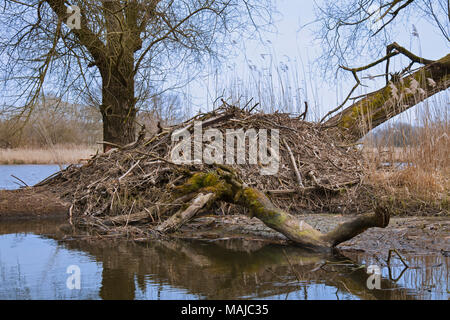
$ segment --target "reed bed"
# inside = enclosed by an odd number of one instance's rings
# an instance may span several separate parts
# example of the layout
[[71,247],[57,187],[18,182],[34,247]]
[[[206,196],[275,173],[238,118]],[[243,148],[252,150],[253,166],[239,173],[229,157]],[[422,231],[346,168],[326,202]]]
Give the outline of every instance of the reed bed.
[[38,148],[28,147],[12,148],[0,149],[0,164],[77,164],[91,157],[96,154],[98,148],[90,146],[78,145],[59,145],[49,148]]
[[[422,115],[422,124],[416,127],[416,132],[413,140],[409,143],[402,146],[385,145],[375,146],[368,144],[363,148],[366,166],[366,179],[373,185],[374,189],[385,192],[389,202],[398,214],[416,214],[431,213],[439,215],[448,215],[450,211],[450,125],[447,114],[439,114],[440,106],[445,101],[426,108]],[[395,126],[387,130],[395,130]]]

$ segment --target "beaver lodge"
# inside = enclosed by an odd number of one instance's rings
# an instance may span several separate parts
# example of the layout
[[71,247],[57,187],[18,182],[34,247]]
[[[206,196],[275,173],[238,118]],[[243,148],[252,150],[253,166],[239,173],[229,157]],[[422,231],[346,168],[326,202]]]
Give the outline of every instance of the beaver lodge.
[[[82,166],[73,165],[33,187],[33,196],[38,195],[43,190],[57,194],[68,214],[71,225],[95,235],[136,239],[151,239],[165,237],[186,237],[185,231],[194,218],[207,215],[214,216],[214,224],[210,219],[207,225],[192,224],[190,235],[195,234],[192,229],[214,229],[221,218],[245,215],[259,219],[267,226],[283,234],[290,242],[310,248],[329,248],[349,239],[371,227],[385,227],[389,220],[389,213],[379,205],[370,186],[364,182],[360,151],[353,145],[347,145],[339,132],[323,125],[307,122],[283,113],[266,114],[244,110],[225,104],[220,108],[208,113],[201,114],[183,123],[162,130],[153,136],[145,138],[143,130],[135,143],[123,147],[115,146],[104,153],[95,155]],[[318,213],[323,212],[360,213],[355,219],[339,226],[331,232],[324,234],[296,218],[295,213]],[[222,144],[216,145],[215,153],[221,150],[233,154],[234,162],[229,156],[223,161],[216,157],[216,161],[174,161],[174,154],[186,157],[190,151],[198,151],[199,143],[204,155],[216,141],[204,135],[200,142],[194,132],[200,128],[203,133],[214,132],[219,137],[224,137]],[[276,162],[276,174],[268,174],[263,171],[271,163],[262,161],[261,155],[252,161],[249,155],[255,152],[255,141],[261,143],[267,140],[266,156]],[[237,139],[227,139],[227,135],[246,131],[245,144]],[[183,149],[177,137],[183,131],[185,140]],[[243,149],[247,156],[242,158]],[[214,152],[208,152],[214,158]]]

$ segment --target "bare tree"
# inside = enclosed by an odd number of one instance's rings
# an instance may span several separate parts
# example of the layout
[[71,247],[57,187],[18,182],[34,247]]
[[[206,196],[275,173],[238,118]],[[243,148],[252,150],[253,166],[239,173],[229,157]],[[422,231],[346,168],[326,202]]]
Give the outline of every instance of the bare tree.
[[[320,60],[325,71],[340,69],[350,73],[355,80],[355,84],[341,104],[326,114],[322,121],[329,126],[336,126],[353,140],[357,140],[373,128],[431,96],[448,88],[450,84],[448,77],[450,70],[450,54],[435,61],[418,56],[395,42],[396,29],[408,20],[409,15],[423,15],[442,34],[443,40],[448,44],[450,32],[450,2],[443,0],[436,1],[426,0],[348,0],[336,2],[326,0],[318,9],[318,15],[321,26],[318,34],[325,50]],[[386,86],[375,92],[360,96],[353,96],[356,89],[363,84],[359,74],[382,64],[386,64],[384,74],[374,76],[386,78]],[[397,73],[390,70],[390,60],[399,55],[407,57],[411,62]],[[348,67],[359,62],[358,57],[370,55],[375,61],[361,67]],[[413,27],[412,35],[418,37],[418,31]],[[355,102],[342,110],[348,101]],[[413,69],[414,65],[419,65],[419,69]]]
[[358,57],[368,55],[375,59],[385,52],[386,46],[398,40],[394,37],[399,34],[399,30],[404,31],[406,23],[413,17],[422,17],[435,27],[446,42],[450,41],[450,26],[449,22],[450,16],[449,0],[348,0],[338,1],[324,0],[316,7],[319,26],[316,36],[321,40],[324,51],[320,59],[325,70],[332,71],[338,65],[348,66],[358,61]]
[[[23,116],[28,117],[42,90],[58,91],[58,95],[67,94],[73,99],[81,97],[98,106],[103,118],[103,139],[109,143],[123,145],[134,141],[136,128],[135,119],[139,106],[152,96],[166,82],[170,80],[173,86],[181,85],[194,76],[195,70],[210,58],[219,59],[230,50],[228,45],[235,35],[251,35],[260,27],[269,26],[272,8],[270,1],[232,0],[91,0],[75,0],[70,2],[62,0],[32,0],[24,2],[15,0],[4,0],[0,15],[0,22],[4,27],[0,34],[0,53],[3,64],[1,69],[2,79],[7,85],[2,98]],[[222,56],[220,47],[227,48]],[[80,23],[76,24],[78,16]]]

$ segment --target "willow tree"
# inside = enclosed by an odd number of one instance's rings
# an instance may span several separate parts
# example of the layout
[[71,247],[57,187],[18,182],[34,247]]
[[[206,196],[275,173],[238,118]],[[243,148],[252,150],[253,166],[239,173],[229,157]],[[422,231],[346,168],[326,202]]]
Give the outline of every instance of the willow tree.
[[102,115],[104,140],[113,144],[123,145],[134,141],[136,129],[135,118],[139,107],[167,82],[173,87],[186,83],[207,60],[221,58],[221,47],[226,47],[229,54],[229,45],[235,36],[252,35],[257,29],[269,25],[272,8],[269,1],[235,0],[94,0],[90,1],[82,0],[32,0],[26,1],[4,0],[0,13],[0,21],[3,27],[0,33],[1,74],[6,86],[3,92],[3,100],[23,116],[28,117],[44,88],[60,95],[67,93],[71,99],[82,97],[98,107]]
[[[328,126],[337,128],[352,140],[358,140],[370,130],[433,95],[450,87],[450,54],[435,60],[426,59],[411,52],[396,42],[395,36],[399,33],[398,29],[405,30],[405,22],[412,17],[420,16],[428,21],[442,37],[442,41],[447,44],[450,40],[450,8],[448,0],[346,0],[337,2],[326,0],[318,8],[318,16],[321,26],[318,36],[322,41],[324,52],[321,58],[325,71],[338,69],[352,75],[355,83],[342,103],[325,115],[321,122]],[[358,96],[353,95],[357,88],[364,85],[361,74],[384,64],[383,73],[375,76],[366,73],[366,78],[381,77],[385,79],[385,86],[374,92]],[[390,70],[390,62],[397,56],[405,56],[410,61],[400,70]],[[354,66],[361,56],[372,56],[374,61],[363,66]],[[411,24],[412,36],[419,38],[419,34],[415,26]]]

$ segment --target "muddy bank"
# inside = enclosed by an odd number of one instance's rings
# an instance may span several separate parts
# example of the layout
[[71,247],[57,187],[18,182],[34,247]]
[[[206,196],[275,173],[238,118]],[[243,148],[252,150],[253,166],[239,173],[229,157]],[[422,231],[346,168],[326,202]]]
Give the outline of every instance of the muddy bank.
[[16,190],[0,190],[0,220],[34,219],[39,218],[44,218],[67,217],[68,211],[70,204],[64,201],[55,193],[47,189],[30,187],[32,188],[24,188]]
[[[425,254],[436,253],[450,254],[450,219],[435,217],[393,217],[386,228],[372,228],[350,240],[341,244],[336,248],[346,251],[364,252],[376,255],[386,255],[390,249],[395,249],[405,253]],[[269,243],[292,245],[290,241],[281,234],[272,230],[256,219],[250,219],[245,216],[206,216],[195,219],[173,236],[185,239],[193,239],[212,242],[234,239],[239,239],[250,247],[263,246]],[[355,217],[349,216],[326,214],[298,215],[299,220],[303,220],[321,232],[327,232],[333,229],[339,224]]]

